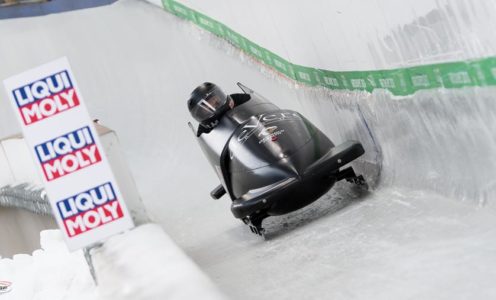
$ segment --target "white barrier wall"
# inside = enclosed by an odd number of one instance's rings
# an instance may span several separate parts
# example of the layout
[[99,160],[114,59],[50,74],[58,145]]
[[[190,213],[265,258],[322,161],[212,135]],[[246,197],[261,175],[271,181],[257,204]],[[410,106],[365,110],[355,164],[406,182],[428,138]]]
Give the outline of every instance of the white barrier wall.
[[223,23],[245,37],[294,63],[306,66],[336,71],[351,71],[393,68],[452,60],[466,60],[496,54],[496,40],[493,33],[496,4],[492,1],[452,0],[408,0],[404,1],[390,0],[369,1],[327,0],[316,0],[309,2],[277,0],[273,1],[254,0],[242,1],[218,0],[205,1],[201,0],[177,0],[181,3]]
[[4,149],[1,143],[0,144],[0,185],[2,185],[6,183],[14,182],[14,178]]
[[10,184],[17,183],[29,183],[41,187],[41,182],[35,169],[35,166],[33,162],[27,146],[21,136],[14,136],[0,141],[0,146],[5,157],[0,157],[0,165],[5,167],[0,172],[3,174],[0,182],[0,187]]
[[52,216],[42,215],[35,214],[20,208],[9,207],[11,208],[0,207],[0,226],[2,234],[2,241],[0,244],[0,257],[6,258],[10,258],[14,255],[19,254],[28,254],[35,250],[40,248],[40,232],[47,229],[56,229],[57,226]]

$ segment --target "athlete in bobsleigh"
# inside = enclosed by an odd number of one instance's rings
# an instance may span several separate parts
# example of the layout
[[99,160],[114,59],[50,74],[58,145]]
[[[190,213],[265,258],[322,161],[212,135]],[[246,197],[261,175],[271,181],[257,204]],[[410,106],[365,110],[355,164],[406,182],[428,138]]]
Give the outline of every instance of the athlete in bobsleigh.
[[250,226],[252,232],[263,235],[262,221],[267,217],[289,213],[310,204],[328,191],[336,182],[343,179],[361,185],[366,185],[363,175],[357,176],[351,167],[343,167],[363,154],[364,150],[359,142],[350,140],[336,147],[325,135],[298,112],[281,109],[240,83],[238,85],[244,93],[226,95],[217,85],[207,82],[197,87],[191,94],[188,104],[189,111],[199,123],[197,130],[189,123],[204,153],[220,179],[220,184],[211,193],[212,198],[218,199],[227,193],[232,201],[231,210],[234,216]]

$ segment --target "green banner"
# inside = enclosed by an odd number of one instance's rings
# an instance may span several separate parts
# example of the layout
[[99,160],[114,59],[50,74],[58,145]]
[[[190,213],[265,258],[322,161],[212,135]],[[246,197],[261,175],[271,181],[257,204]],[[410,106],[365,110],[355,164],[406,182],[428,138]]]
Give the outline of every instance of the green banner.
[[202,28],[224,39],[251,56],[290,78],[304,84],[311,86],[320,86],[335,90],[358,90],[371,92],[375,89],[385,89],[396,95],[410,95],[420,90],[440,88],[457,88],[479,86],[496,86],[496,57],[491,57],[468,61],[442,63],[387,70],[359,71],[333,71],[313,68],[294,64],[274,53],[247,39],[224,24],[173,0],[162,0],[163,8],[167,11],[183,19],[193,22]]

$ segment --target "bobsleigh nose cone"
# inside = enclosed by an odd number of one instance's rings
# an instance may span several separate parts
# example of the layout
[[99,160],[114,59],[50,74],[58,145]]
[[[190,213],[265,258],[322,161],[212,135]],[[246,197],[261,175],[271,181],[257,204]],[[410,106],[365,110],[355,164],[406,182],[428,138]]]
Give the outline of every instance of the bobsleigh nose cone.
[[298,177],[298,178],[302,177],[306,170],[310,164],[309,158],[307,156],[303,155],[298,155],[298,153],[293,154],[295,155],[288,156],[283,158],[282,161],[284,166],[288,173],[292,174],[294,177]]

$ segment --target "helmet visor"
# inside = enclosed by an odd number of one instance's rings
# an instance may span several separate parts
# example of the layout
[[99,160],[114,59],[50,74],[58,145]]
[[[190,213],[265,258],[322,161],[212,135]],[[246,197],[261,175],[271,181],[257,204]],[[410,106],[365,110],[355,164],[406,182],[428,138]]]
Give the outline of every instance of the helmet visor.
[[197,121],[202,122],[207,120],[215,116],[217,111],[225,105],[227,101],[227,98],[225,94],[217,89],[206,95],[205,99],[202,99],[196,103],[196,105],[192,108],[191,113]]

